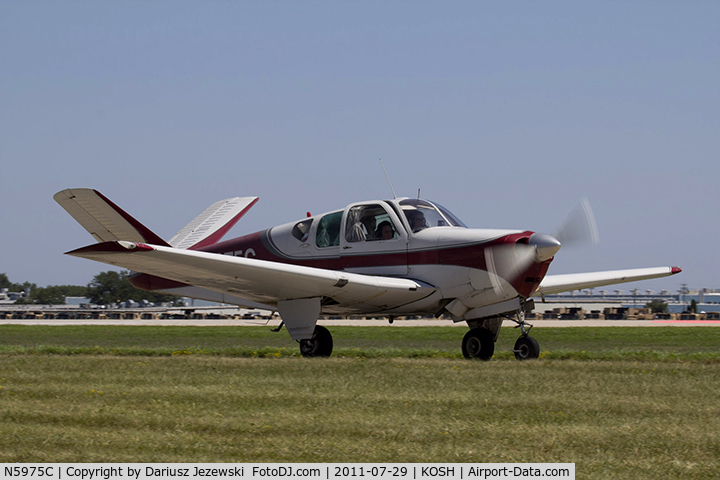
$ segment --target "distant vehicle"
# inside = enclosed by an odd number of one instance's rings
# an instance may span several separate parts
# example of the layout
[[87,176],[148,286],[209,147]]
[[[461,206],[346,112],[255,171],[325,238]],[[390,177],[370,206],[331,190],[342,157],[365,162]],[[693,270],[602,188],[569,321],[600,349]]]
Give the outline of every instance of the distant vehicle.
[[330,356],[334,344],[329,330],[317,324],[318,315],[377,315],[389,317],[432,314],[450,316],[454,322],[466,321],[470,328],[461,343],[465,358],[491,359],[502,322],[507,319],[517,323],[522,332],[512,351],[522,361],[540,356],[538,342],[530,336],[523,315],[534,307],[530,297],[672,275],[682,271],[677,266],[561,275],[545,275],[562,242],[551,235],[524,230],[470,229],[444,207],[428,200],[404,198],[358,202],[341,209],[303,219],[230,240],[219,242],[226,232],[258,201],[258,197],[230,198],[213,204],[171,239],[166,242],[97,191],[90,189],[69,189],[57,193],[53,198],[99,242],[67,253],[139,272],[131,277],[132,285],[146,290],[278,312],[292,339],[299,342],[302,356]]

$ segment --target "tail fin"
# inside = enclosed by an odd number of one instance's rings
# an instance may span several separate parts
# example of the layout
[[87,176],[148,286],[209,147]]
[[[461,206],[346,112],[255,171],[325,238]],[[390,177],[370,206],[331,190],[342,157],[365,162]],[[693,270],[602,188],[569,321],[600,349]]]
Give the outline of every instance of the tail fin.
[[193,250],[217,243],[258,200],[258,197],[237,197],[219,201],[209,207],[167,242],[154,233],[99,192],[93,189],[82,188],[78,189],[66,189],[54,195],[54,199],[99,242],[116,241],[128,241]]
[[62,207],[99,242],[116,241],[128,241],[146,243],[162,246],[171,246],[134,218],[112,202],[99,192],[92,189],[82,188],[80,189],[66,189],[55,194],[53,198]]
[[208,208],[182,229],[169,241],[170,245],[176,248],[194,250],[217,243],[258,200],[258,197],[235,197],[216,202]]

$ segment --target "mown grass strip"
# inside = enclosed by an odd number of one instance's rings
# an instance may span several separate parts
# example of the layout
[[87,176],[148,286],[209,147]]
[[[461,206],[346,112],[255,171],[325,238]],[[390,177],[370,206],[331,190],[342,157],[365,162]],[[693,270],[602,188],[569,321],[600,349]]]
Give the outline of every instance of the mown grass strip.
[[123,357],[76,355],[0,355],[0,462],[542,462],[575,462],[578,478],[688,479],[715,478],[720,468],[720,369],[715,365],[655,362],[547,360],[532,362],[468,362],[456,359],[404,358],[257,359],[199,355],[167,357]]
[[[134,356],[153,357],[196,356],[219,356],[239,358],[263,358],[302,357],[298,349],[276,348],[245,348],[241,347],[220,349],[194,348],[175,350],[166,348],[108,347],[68,347],[48,345],[39,345],[34,347],[0,346],[0,355],[78,355],[130,357]],[[540,358],[548,360],[626,361],[680,362],[720,364],[720,353],[677,353],[649,350],[620,350],[595,352],[559,350],[541,352]],[[462,353],[456,352],[416,349],[356,349],[340,348],[334,350],[333,357],[342,358],[372,359],[377,358],[433,358],[462,359]],[[516,361],[511,351],[500,351],[493,356],[493,361]]]
[[[125,326],[34,326],[0,325],[0,355],[91,355],[134,356],[171,356],[194,355],[257,358],[300,357],[298,347],[285,332],[273,333],[267,327]],[[542,359],[607,360],[720,363],[720,329],[713,327],[680,328],[676,327],[576,327],[535,329],[532,333],[540,343]],[[460,343],[465,329],[449,327],[331,327],[336,345],[332,356],[354,358],[461,358]],[[495,349],[495,360],[509,360],[514,358],[511,350],[519,331],[503,327]]]

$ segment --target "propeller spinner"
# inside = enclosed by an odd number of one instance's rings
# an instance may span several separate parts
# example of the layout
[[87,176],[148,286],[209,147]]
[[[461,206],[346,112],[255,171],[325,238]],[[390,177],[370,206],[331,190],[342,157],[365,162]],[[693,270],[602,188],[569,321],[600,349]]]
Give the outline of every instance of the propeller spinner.
[[[488,272],[493,276],[500,276],[512,284],[523,278],[527,270],[531,265],[544,262],[553,258],[563,245],[568,246],[576,246],[597,244],[599,240],[598,230],[592,209],[587,198],[583,198],[580,202],[566,217],[553,235],[536,232],[524,241],[518,242],[512,249],[505,245],[485,248]],[[492,282],[496,294],[503,291],[502,284],[498,282]]]
[[535,233],[528,239],[528,245],[534,247],[534,256],[533,260],[536,262],[543,262],[553,257],[562,246],[561,242],[556,238],[550,235],[542,233]]

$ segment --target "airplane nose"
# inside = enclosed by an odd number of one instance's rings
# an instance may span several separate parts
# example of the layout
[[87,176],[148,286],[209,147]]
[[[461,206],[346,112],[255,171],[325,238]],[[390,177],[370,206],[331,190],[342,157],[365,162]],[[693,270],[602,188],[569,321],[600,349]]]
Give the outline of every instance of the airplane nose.
[[535,233],[528,239],[528,244],[535,247],[535,262],[543,262],[553,257],[561,247],[561,243],[554,237],[550,235],[541,233]]

